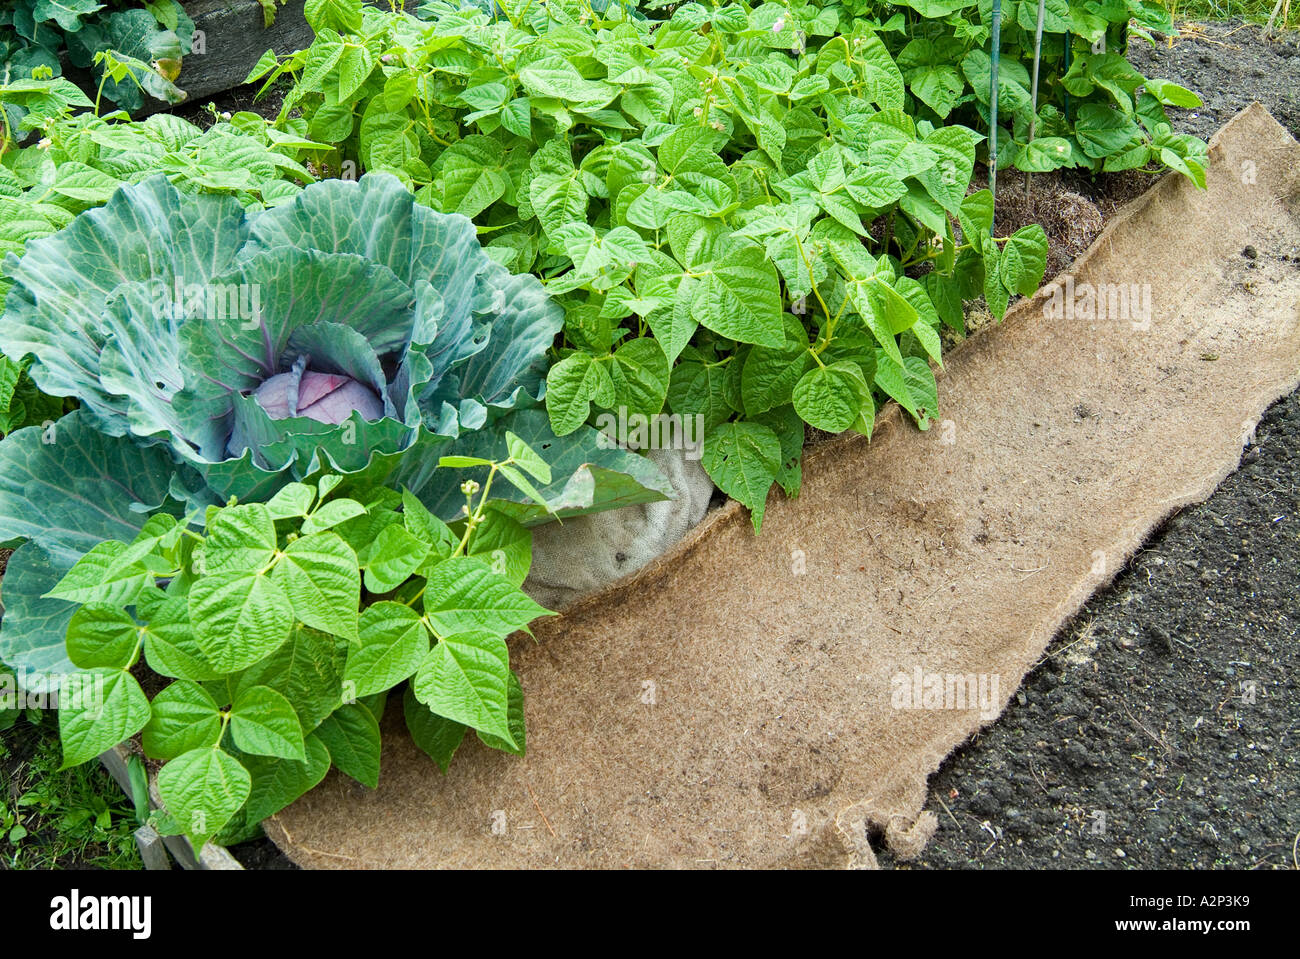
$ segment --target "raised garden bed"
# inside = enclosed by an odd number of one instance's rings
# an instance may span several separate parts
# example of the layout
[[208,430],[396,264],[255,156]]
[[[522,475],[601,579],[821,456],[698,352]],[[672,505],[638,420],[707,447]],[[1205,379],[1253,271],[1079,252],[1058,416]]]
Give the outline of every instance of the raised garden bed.
[[292,0],[277,8],[273,25],[264,27],[262,6],[255,0],[189,0],[185,6],[197,29],[204,34],[205,52],[187,57],[177,82],[186,92],[190,102],[224,92],[242,84],[253,67],[268,49],[285,54],[310,46],[313,34],[303,14],[304,0]]
[[[274,126],[242,113],[202,135],[164,121],[94,129],[90,154],[48,112],[82,105],[63,87],[51,102],[13,91],[51,136],[2,175],[27,218],[8,248],[27,255],[11,272],[5,350],[37,357],[29,379],[83,405],[49,428],[37,413],[49,399],[24,386],[11,403],[3,529],[22,544],[7,575],[5,657],[26,670],[58,665],[54,602],[81,604],[66,649],[78,666],[110,684],[116,707],[102,732],[68,707],[68,761],[93,755],[151,711],[143,746],[164,763],[158,782],[179,828],[201,844],[247,805],[248,827],[318,781],[330,765],[373,787],[385,690],[410,678],[401,713],[420,747],[445,769],[470,727],[488,747],[523,753],[522,684],[508,668],[504,635],[542,612],[518,591],[528,569],[528,524],[568,516],[571,536],[605,521],[574,516],[669,494],[676,482],[641,458],[598,442],[601,411],[704,418],[703,471],[748,510],[757,533],[776,485],[796,494],[805,427],[872,434],[878,406],[895,399],[917,425],[947,428],[932,365],[973,315],[960,302],[982,292],[995,319],[1084,246],[1100,222],[1085,225],[1049,258],[1036,204],[996,205],[973,171],[981,141],[951,110],[979,128],[984,62],[978,41],[954,60],[953,89],[937,87],[916,43],[887,45],[889,32],[929,30],[909,14],[871,33],[812,11],[678,9],[643,47],[604,49],[581,17],[564,36],[579,48],[556,58],[541,11],[510,33],[514,65],[478,62],[486,35],[507,27],[443,9],[434,45],[413,43],[423,25],[381,21],[361,34],[359,6],[306,5],[319,35],[305,54],[262,67],[263,78],[299,78]],[[1033,168],[1061,226],[1077,227],[1090,202],[1043,165],[1142,166],[1155,159],[1204,187],[1204,148],[1164,125],[1164,105],[1190,105],[1192,93],[1078,48],[1074,74],[1109,70],[1105,94],[1072,85],[1062,107],[1043,105],[1039,139],[1021,143],[1023,23],[1005,34],[1003,163]],[[238,271],[238,319],[266,323],[255,293],[289,324],[254,343],[176,284],[169,327],[138,300],[139,223],[158,224],[147,245],[167,249],[176,216],[189,223],[184,245]],[[40,523],[58,492],[27,503],[38,477],[70,477],[87,489],[106,466],[123,481],[124,501]],[[242,380],[196,391],[187,369],[201,336]],[[284,643],[315,652],[324,700],[292,678],[298,654],[273,669]],[[182,190],[123,165],[121,149],[146,150]],[[51,287],[62,264],[97,277],[76,300]],[[65,366],[56,344],[80,332],[98,355]],[[1050,44],[1044,101],[1061,96],[1049,70],[1069,68],[1071,48]],[[111,235],[122,275],[88,253]],[[136,367],[134,323],[161,358]],[[314,302],[316,318],[348,318],[337,328],[296,318],[299,302]],[[448,30],[478,31],[464,52],[447,53]],[[414,80],[426,69],[464,78],[433,89]],[[180,614],[195,632],[180,646],[166,636]],[[171,684],[129,672],[142,654]],[[623,40],[649,36],[644,21],[621,24]],[[919,819],[899,841],[917,844],[928,828]],[[200,518],[204,505],[233,498],[240,504]],[[446,247],[475,265],[450,270]],[[613,569],[625,571],[625,549],[611,545]],[[539,562],[562,568],[538,538]],[[336,172],[343,180],[299,186]]]
[[[221,870],[241,870],[243,865],[223,847],[208,842],[197,857],[190,840],[183,836],[161,836],[153,826],[146,824],[135,830],[135,838],[140,851],[144,868],[152,870],[171,868],[172,858],[182,869]],[[132,757],[140,758],[138,754],[130,750],[123,744],[101,755],[100,762],[127,795],[132,798],[135,790],[131,768]],[[156,778],[145,772],[149,805],[153,810],[164,808],[157,787]]]

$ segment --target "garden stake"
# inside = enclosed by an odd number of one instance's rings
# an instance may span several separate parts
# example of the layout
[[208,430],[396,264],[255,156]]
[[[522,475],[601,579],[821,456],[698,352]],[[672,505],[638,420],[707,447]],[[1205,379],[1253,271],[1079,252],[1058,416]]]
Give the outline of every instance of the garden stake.
[[996,221],[996,189],[998,138],[998,79],[1000,56],[1000,36],[1002,15],[1001,0],[993,0],[992,15],[992,33],[990,107],[990,191],[993,197],[994,212],[990,228],[990,236],[994,236],[994,225]]
[[[1068,73],[1070,69],[1072,60],[1072,35],[1067,31],[1064,37],[1064,72]],[[1071,113],[1070,96],[1067,90],[1064,96],[1064,114],[1068,124],[1071,120]]]
[[[1031,116],[1027,144],[1032,144],[1035,137],[1037,103],[1040,68],[1041,49],[1045,12],[1045,0],[1039,0],[1034,49],[1033,69],[1031,89]],[[1031,196],[1031,172],[1025,171],[1025,202],[1029,203]]]

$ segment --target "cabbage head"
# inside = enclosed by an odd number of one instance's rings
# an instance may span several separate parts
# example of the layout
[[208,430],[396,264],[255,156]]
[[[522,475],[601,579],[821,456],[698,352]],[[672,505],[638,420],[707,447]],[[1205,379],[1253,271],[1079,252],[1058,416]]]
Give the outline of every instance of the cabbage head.
[[435,468],[441,455],[505,458],[507,429],[540,453],[553,471],[541,506],[497,483],[493,492],[518,498],[506,510],[526,524],[672,496],[668,481],[643,457],[612,447],[592,428],[557,439],[541,406],[548,351],[564,317],[536,277],[512,275],[482,251],[470,220],[420,207],[395,177],[372,173],[356,182],[330,180],[309,186],[290,203],[250,213],[231,197],[182,194],[163,175],[120,189],[109,202],[4,262],[12,284],[0,322],[0,351],[15,361],[31,357],[30,377],[47,394],[76,398],[81,407],[56,422],[17,431],[0,442],[0,542],[25,541],[10,559],[3,583],[0,659],[23,673],[58,673],[68,668],[62,643],[71,604],[40,598],[76,560],[105,538],[130,541],[156,510],[182,515],[216,502],[266,500],[287,482],[341,472],[345,484],[406,486],[436,515],[453,520],[464,503],[459,487],[473,472]]

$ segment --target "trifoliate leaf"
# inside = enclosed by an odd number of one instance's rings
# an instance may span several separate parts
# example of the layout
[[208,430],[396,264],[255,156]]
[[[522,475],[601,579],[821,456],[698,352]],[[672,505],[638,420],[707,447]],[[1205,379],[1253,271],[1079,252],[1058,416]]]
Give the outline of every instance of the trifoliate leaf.
[[335,532],[327,531],[301,537],[289,543],[274,571],[274,577],[282,587],[291,604],[295,617],[305,625],[352,640],[357,639],[357,611],[360,601],[361,579],[356,554]]
[[793,389],[793,405],[805,423],[834,434],[849,429],[857,419],[863,407],[863,395],[869,395],[869,388],[858,365],[850,361],[839,361],[829,365],[814,367],[802,376]]
[[91,603],[82,606],[74,613],[68,627],[66,639],[69,659],[80,668],[87,669],[96,667],[127,668],[131,666],[141,638],[140,627],[130,615],[116,605]]
[[516,746],[509,725],[509,682],[508,651],[504,640],[494,633],[475,631],[445,637],[432,648],[420,666],[412,683],[416,697],[438,715],[503,739]]
[[271,513],[266,505],[256,503],[237,505],[221,509],[209,525],[204,547],[204,571],[208,573],[255,571],[268,567],[276,552],[277,538]]
[[293,606],[281,585],[270,577],[256,572],[231,571],[205,575],[196,580],[189,593],[188,604],[189,617],[205,659],[215,667],[226,672],[234,672],[254,664],[279,648],[288,637],[293,623]]
[[429,572],[424,599],[425,614],[437,634],[442,637],[469,632],[487,632],[503,637],[526,626],[531,620],[548,613],[505,577],[494,572],[477,559],[458,557],[441,562]]
[[366,589],[373,593],[387,593],[404,582],[425,562],[430,547],[420,539],[410,534],[402,525],[389,525],[382,530],[371,547],[364,552],[365,573],[364,578]]
[[723,492],[747,506],[756,532],[760,529],[768,493],[781,467],[781,444],[775,433],[768,427],[749,422],[731,422],[719,427],[705,440],[701,462],[708,474]]
[[429,636],[418,614],[408,606],[396,602],[382,601],[368,606],[360,616],[360,644],[349,649],[344,674],[344,687],[356,698],[368,696],[391,688],[414,673],[429,650]]
[[405,722],[415,744],[434,760],[444,774],[468,729],[465,725],[437,714],[417,699],[412,688],[408,685],[403,696],[403,707]]
[[151,716],[143,731],[143,747],[147,756],[157,759],[172,759],[191,750],[216,746],[221,732],[221,721],[218,705],[209,693],[194,682],[181,681],[170,684],[157,694],[151,704]]

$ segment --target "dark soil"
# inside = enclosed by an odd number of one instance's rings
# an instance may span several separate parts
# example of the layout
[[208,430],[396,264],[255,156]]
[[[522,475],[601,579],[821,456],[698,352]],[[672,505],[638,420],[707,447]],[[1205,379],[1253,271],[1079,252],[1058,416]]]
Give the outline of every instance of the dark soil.
[[[1154,170],[1130,170],[1097,178],[1086,172],[1067,170],[1029,176],[1017,170],[999,170],[996,203],[996,231],[999,236],[1010,235],[1020,228],[1035,223],[1042,226],[1050,241],[1044,283],[1048,282],[1071,265],[1102,231],[1106,222],[1117,210],[1149,189],[1162,173]],[[972,178],[970,192],[988,188],[987,171],[980,166]]]
[[947,760],[931,782],[932,807],[941,824],[917,865],[936,868],[985,867],[1292,868],[1300,819],[1300,602],[1296,587],[1300,551],[1300,393],[1274,405],[1259,426],[1240,467],[1207,502],[1174,516],[1108,589],[1097,595],[1055,640],[1001,718]]
[[1180,25],[1183,35],[1170,45],[1163,40],[1153,47],[1138,41],[1130,51],[1129,58],[1144,76],[1171,80],[1199,92],[1205,105],[1193,111],[1180,111],[1175,125],[1182,131],[1207,139],[1243,107],[1257,100],[1293,133],[1300,130],[1300,32],[1293,31],[1276,38],[1266,39],[1260,26],[1235,22]]
[[272,870],[288,870],[292,871],[300,869],[271,840],[263,837],[228,847],[228,851],[247,869]]
[[240,112],[252,112],[271,120],[278,116],[288,87],[286,80],[262,92],[263,83],[245,85],[189,103],[170,112],[204,129],[213,125],[222,114],[232,114]]
[[[1098,594],[1055,640],[1001,718],[949,758],[929,783],[939,830],[913,868],[1300,868],[1300,595],[1296,587],[1300,556],[1300,394],[1292,394],[1267,412],[1240,466],[1205,503],[1174,516],[1108,589]],[[1202,91],[1206,107],[1173,118],[1180,129],[1207,138],[1238,111],[1257,99],[1300,138],[1300,36],[1265,41],[1259,28],[1233,23],[1189,27],[1173,45],[1135,51],[1133,59],[1141,71]],[[1078,190],[1094,201],[1098,195],[1082,183]],[[885,852],[881,862],[901,865]]]

